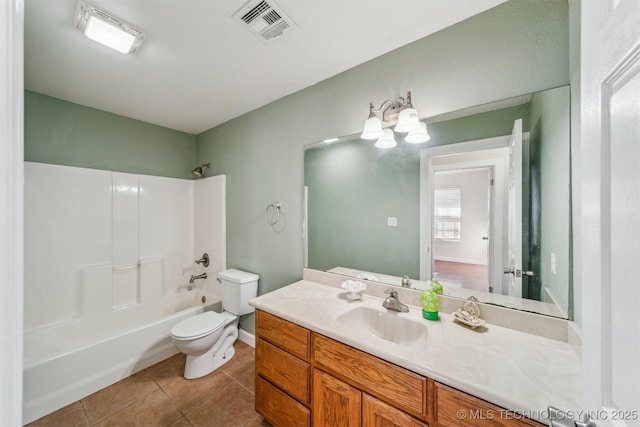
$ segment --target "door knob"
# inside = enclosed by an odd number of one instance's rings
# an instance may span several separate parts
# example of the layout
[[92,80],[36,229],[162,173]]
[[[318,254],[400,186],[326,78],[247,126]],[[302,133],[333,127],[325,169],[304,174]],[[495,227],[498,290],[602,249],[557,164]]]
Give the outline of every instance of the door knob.
[[534,277],[535,275],[533,271],[525,271],[518,269],[508,267],[504,267],[503,269],[503,273],[506,274],[510,274],[514,275],[519,278],[523,276]]

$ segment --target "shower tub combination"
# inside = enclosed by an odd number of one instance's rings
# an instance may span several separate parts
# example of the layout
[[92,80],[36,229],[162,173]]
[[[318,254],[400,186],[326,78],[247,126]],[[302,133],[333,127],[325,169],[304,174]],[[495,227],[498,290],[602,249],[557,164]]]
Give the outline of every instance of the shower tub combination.
[[[26,256],[24,296],[24,403],[23,422],[28,423],[131,375],[178,352],[170,337],[171,327],[181,320],[206,310],[220,310],[219,287],[214,277],[226,267],[225,211],[225,176],[205,178],[197,181],[25,162],[25,252]],[[194,263],[206,252],[211,263],[207,267]],[[208,277],[189,283],[190,276],[200,276],[206,272]]]
[[114,313],[111,322],[100,321],[94,324],[84,321],[71,322],[47,328],[25,333],[24,340],[25,363],[24,368],[24,405],[23,422],[28,423],[67,405],[165,359],[179,352],[171,340],[170,333],[172,327],[181,320],[208,310],[220,311],[221,305],[219,297],[213,294],[208,295],[195,289],[191,291],[183,291],[167,297],[159,304]]

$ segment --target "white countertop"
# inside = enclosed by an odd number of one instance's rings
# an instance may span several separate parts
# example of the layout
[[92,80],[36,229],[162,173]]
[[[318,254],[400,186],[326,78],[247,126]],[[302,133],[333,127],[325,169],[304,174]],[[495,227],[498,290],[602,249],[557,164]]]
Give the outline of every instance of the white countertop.
[[435,322],[422,319],[421,309],[410,307],[410,312],[394,314],[424,321],[428,328],[428,344],[405,346],[386,341],[361,328],[355,330],[351,325],[338,321],[337,317],[359,305],[381,307],[382,299],[364,295],[360,301],[349,302],[343,289],[303,280],[254,299],[249,303],[257,308],[415,372],[505,408],[547,423],[545,410],[551,405],[566,411],[578,411],[581,406],[581,361],[568,343],[488,324],[480,331],[467,328],[456,323],[451,315],[440,314],[441,320]]

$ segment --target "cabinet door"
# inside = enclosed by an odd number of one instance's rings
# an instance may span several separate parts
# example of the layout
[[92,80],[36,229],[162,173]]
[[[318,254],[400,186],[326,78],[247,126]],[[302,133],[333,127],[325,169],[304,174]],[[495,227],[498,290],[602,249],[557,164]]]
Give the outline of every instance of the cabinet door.
[[363,426],[380,427],[427,427],[427,424],[420,422],[407,414],[367,394],[363,394]]
[[461,425],[473,427],[484,427],[488,426],[497,427],[542,427],[542,425],[536,422],[525,418],[516,413],[495,406],[467,394],[440,384],[436,383],[436,419],[438,427],[457,427]]
[[314,369],[313,374],[313,390],[312,409],[313,425],[325,427],[356,427],[361,425],[361,407],[362,393],[357,389],[321,371]]

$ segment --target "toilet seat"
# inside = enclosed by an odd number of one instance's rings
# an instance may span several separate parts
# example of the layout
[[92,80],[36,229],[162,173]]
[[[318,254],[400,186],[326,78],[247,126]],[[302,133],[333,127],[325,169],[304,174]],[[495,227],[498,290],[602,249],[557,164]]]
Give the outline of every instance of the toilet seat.
[[228,322],[229,318],[219,313],[208,311],[178,322],[171,330],[171,335],[177,340],[196,339],[211,334],[222,327]]

